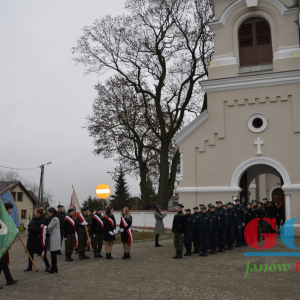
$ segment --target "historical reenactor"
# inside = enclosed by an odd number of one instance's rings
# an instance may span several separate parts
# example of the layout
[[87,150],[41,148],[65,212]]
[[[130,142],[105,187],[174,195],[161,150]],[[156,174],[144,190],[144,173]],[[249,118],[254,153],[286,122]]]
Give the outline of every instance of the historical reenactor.
[[124,207],[122,211],[122,213],[120,223],[121,241],[123,244],[123,248],[124,254],[122,258],[123,259],[130,259],[130,253],[131,247],[133,240],[131,228],[132,224],[132,217],[131,215],[128,207]]
[[191,211],[188,207],[186,210],[185,208],[186,216],[186,232],[184,236],[184,245],[186,249],[186,254],[185,252],[184,256],[190,256],[192,255],[191,251],[192,247],[192,239],[195,232],[195,220],[192,214],[191,215]]
[[212,222],[210,217],[207,212],[207,208],[204,206],[202,206],[201,211],[200,221],[199,224],[200,238],[201,254],[200,252],[199,256],[207,256],[207,252],[209,248],[209,244],[210,234],[212,230]]
[[216,250],[218,243],[218,235],[220,228],[220,218],[218,214],[214,205],[211,205],[210,208],[210,215],[212,224],[212,228],[210,236],[211,246],[211,252],[208,254],[216,254]]
[[176,252],[175,257],[174,255],[173,259],[181,259],[182,257],[183,246],[185,231],[186,233],[186,217],[182,210],[185,207],[181,204],[178,204],[177,209],[178,213],[174,215],[174,217],[172,227],[172,232],[174,236],[174,245]]
[[195,223],[195,228],[193,236],[192,235],[193,239],[192,239],[193,241],[194,249],[193,253],[199,254],[200,252],[200,235],[199,226],[200,218],[199,207],[197,206],[193,208],[194,212],[193,216]]
[[88,209],[87,207],[83,207],[81,210],[83,214],[84,215],[78,214],[75,222],[78,235],[78,247],[79,259],[83,260],[84,259],[89,259],[89,257],[85,254],[88,238],[86,230],[87,230],[86,227],[88,224],[85,219],[86,215],[86,210]]
[[[242,205],[240,204],[240,200],[241,199],[237,198],[233,201],[235,202],[234,209],[235,212],[238,220],[240,221],[235,223],[235,230],[236,242],[235,247],[240,247],[242,246],[243,236],[243,230],[245,226],[245,220],[244,209]],[[241,224],[242,226],[238,225]]]
[[65,240],[65,249],[66,261],[73,261],[75,260],[71,257],[73,252],[73,248],[78,246],[78,236],[74,218],[75,213],[74,208],[70,207],[72,208],[68,209],[67,214],[64,219],[63,224],[64,231],[63,235]]
[[227,246],[226,250],[233,250],[233,245],[234,241],[233,237],[236,224],[239,228],[237,229],[240,229],[242,225],[237,217],[235,210],[233,208],[233,204],[234,203],[230,202],[228,203],[227,204],[227,213],[228,219],[227,238],[227,242],[228,248]]
[[219,213],[220,221],[220,229],[218,233],[218,248],[219,246],[218,252],[225,252],[226,238],[226,233],[228,225],[227,211],[224,208],[222,204],[222,201],[218,200],[220,201],[216,201],[217,208],[216,208],[218,215]]
[[113,244],[113,242],[115,239],[116,226],[116,222],[113,213],[113,207],[111,206],[107,206],[106,210],[106,214],[103,219],[104,225],[104,239],[105,243],[106,259],[113,259],[111,255],[112,248]]
[[[64,213],[63,208],[64,206],[59,204],[57,207],[57,213],[60,217],[60,226],[61,240],[61,244],[62,246],[62,242],[64,235],[64,231],[63,227],[64,223],[64,219],[66,216],[65,211]],[[62,255],[61,250],[59,250],[58,255]]]
[[96,209],[96,213],[92,218],[91,235],[92,245],[94,253],[94,258],[100,258],[104,257],[101,254],[102,247],[104,235],[104,225],[102,213],[102,209],[101,207],[97,207]]

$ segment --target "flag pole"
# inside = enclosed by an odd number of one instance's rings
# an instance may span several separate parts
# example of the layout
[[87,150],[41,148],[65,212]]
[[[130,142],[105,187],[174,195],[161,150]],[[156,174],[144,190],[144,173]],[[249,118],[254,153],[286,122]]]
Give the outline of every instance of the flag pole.
[[[80,212],[80,214],[82,214],[81,207],[80,207],[78,199],[74,188],[72,184],[73,191],[75,195],[76,199]],[[89,243],[88,245],[92,247],[88,231],[87,232],[87,227],[85,226],[86,233],[88,238]]]
[[33,260],[32,259],[32,258],[25,245],[23,241],[22,240],[21,236],[20,235],[18,231],[18,234],[17,234],[26,252],[30,260],[34,266],[37,272],[38,272],[38,270]]

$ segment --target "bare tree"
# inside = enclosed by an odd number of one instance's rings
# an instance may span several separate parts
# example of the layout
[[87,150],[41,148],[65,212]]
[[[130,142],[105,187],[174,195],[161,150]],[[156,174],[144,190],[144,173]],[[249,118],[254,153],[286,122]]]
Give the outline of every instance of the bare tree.
[[203,98],[203,94],[199,81],[204,79],[207,75],[207,68],[212,52],[212,34],[208,26],[213,17],[209,0],[127,0],[125,6],[129,10],[129,14],[116,17],[107,16],[94,22],[92,26],[83,27],[83,35],[77,40],[77,46],[73,48],[73,53],[77,54],[75,61],[85,66],[87,74],[94,72],[100,75],[109,70],[114,71],[125,82],[126,86],[131,87],[141,100],[144,119],[149,129],[159,142],[159,147],[155,150],[159,158],[158,173],[159,171],[158,197],[165,208],[173,192],[179,157],[178,149],[170,156],[172,145],[172,138],[189,120],[190,115],[199,115]]

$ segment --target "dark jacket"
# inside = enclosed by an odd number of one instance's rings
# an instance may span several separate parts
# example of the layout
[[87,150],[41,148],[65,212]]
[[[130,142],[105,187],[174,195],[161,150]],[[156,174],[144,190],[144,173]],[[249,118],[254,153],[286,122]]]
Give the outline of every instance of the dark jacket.
[[228,207],[227,211],[228,221],[228,226],[233,226],[237,224],[239,226],[241,226],[242,225],[238,218],[237,217],[236,213],[234,209],[234,208],[229,209]]
[[195,219],[194,215],[190,214],[186,214],[186,232],[191,233],[193,233],[195,230]]
[[235,205],[233,208],[240,223],[245,223],[245,220],[244,209],[242,205]]
[[64,220],[65,216],[66,218],[66,212],[65,214],[63,210],[62,212],[57,211],[57,213],[60,217],[60,224],[61,232],[63,232]]
[[195,223],[195,231],[198,232],[200,227],[199,222],[200,224],[200,216],[201,216],[200,212],[197,212],[193,214],[193,216]]
[[[67,235],[73,235],[75,234],[75,230],[71,224],[67,219],[65,219],[61,222],[63,222],[63,232],[64,238],[67,238]],[[75,225],[75,221],[71,216],[70,218],[74,221],[74,225]]]
[[220,228],[224,228],[226,230],[228,226],[228,222],[227,211],[222,207],[220,208],[216,208],[217,213],[219,214],[220,220]]
[[[104,229],[95,217],[93,215],[91,229],[92,234],[100,233],[100,234],[104,233]],[[104,226],[103,217],[102,215],[97,215],[102,221],[103,222],[103,226]]]
[[215,211],[213,212],[211,212],[210,216],[212,224],[212,229],[217,229],[218,232],[220,229],[220,218],[217,212]]
[[113,214],[111,214],[109,218],[112,220],[114,225],[112,227],[112,225],[105,217],[103,218],[104,226],[104,240],[107,241],[114,241],[115,239],[115,235],[111,236],[109,233],[110,231],[113,232],[116,228],[116,222]]
[[186,231],[186,218],[185,214],[181,211],[174,215],[174,217],[172,227],[172,233],[183,233],[183,235]]
[[132,223],[132,217],[130,218],[124,217],[125,221],[126,221],[127,225],[125,228],[120,220],[120,229],[123,228],[124,230],[121,234],[121,241],[122,243],[126,243],[128,242],[128,238],[129,236],[127,230],[128,229],[131,227]]
[[200,227],[200,231],[207,231],[211,232],[212,228],[212,223],[210,215],[207,213],[203,213],[203,211],[200,217],[200,221],[199,223]]
[[34,253],[40,255],[42,254],[43,250],[41,240],[41,225],[47,225],[47,221],[44,215],[40,216],[42,217],[36,218],[36,217],[31,220],[28,226],[28,231],[29,233],[27,241],[27,249],[29,253]]
[[251,207],[253,208],[249,211],[250,219],[251,220],[252,220],[256,218],[261,218],[263,217],[263,213],[261,209],[261,207],[260,209],[257,205],[256,207]]
[[277,213],[274,207],[269,203],[265,204],[267,205],[263,205],[264,209],[264,218],[267,218],[272,219],[277,217]]

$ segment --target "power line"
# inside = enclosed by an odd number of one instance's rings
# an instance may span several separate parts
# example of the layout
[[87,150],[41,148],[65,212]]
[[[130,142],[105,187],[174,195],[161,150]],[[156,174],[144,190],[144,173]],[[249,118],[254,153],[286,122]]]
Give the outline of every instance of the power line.
[[37,169],[41,167],[27,168],[24,169],[20,168],[16,168],[8,167],[0,165],[0,167],[7,168],[7,169],[22,170],[28,170]]

